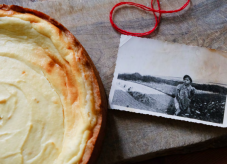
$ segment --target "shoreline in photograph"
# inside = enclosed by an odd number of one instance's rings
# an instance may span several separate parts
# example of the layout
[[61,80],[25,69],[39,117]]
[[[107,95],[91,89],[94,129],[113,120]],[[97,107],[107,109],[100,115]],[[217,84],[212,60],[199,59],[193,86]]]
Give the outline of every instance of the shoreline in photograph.
[[[176,85],[182,84],[182,80],[171,80],[170,78],[166,79],[158,77],[152,76],[142,76],[137,73],[132,74],[118,74],[118,85],[122,86],[115,89],[112,104],[125,107],[138,109],[165,114],[172,115],[177,111],[174,104],[174,97],[176,90]],[[200,120],[216,123],[223,123],[225,109],[226,97],[225,93],[227,92],[226,88],[222,86],[211,84],[201,84],[193,83],[192,86],[198,87],[195,96],[192,98],[190,106],[191,112],[190,114],[184,113],[178,116],[181,117],[185,117]],[[140,90],[137,89],[139,84],[147,87]],[[136,83],[137,86],[133,88],[133,87]]]

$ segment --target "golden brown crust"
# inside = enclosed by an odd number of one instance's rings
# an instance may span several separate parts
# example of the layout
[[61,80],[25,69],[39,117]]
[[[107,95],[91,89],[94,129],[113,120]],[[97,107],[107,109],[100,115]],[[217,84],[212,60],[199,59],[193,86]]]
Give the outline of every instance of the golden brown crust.
[[[105,125],[106,121],[107,107],[107,100],[102,82],[98,72],[89,56],[83,47],[78,40],[74,37],[72,33],[67,30],[64,26],[49,16],[41,12],[27,8],[19,7],[21,6],[12,5],[8,5],[2,4],[4,5],[0,5],[0,10],[8,11],[12,11],[27,14],[25,13],[31,14],[43,19],[52,24],[60,30],[66,34],[66,36],[72,40],[72,44],[80,49],[80,55],[81,61],[85,67],[90,70],[90,77],[88,78],[92,78],[93,84],[93,91],[95,95],[95,104],[97,112],[97,123],[93,130],[93,134],[91,138],[89,139],[87,143],[82,161],[79,163],[84,164],[90,164],[95,163],[100,151],[103,138],[104,138]],[[48,71],[50,71],[54,67],[53,63],[49,63]]]

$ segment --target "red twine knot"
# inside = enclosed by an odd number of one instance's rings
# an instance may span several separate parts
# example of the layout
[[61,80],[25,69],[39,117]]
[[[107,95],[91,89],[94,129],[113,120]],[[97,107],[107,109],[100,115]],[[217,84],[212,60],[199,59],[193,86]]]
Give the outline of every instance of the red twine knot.
[[[160,5],[160,4],[159,0],[157,0],[158,7],[157,11],[153,6],[153,0],[151,0],[151,7],[149,7],[139,4],[132,2],[122,2],[118,3],[114,6],[110,12],[109,18],[110,16],[110,22],[112,26],[113,26],[115,30],[123,34],[128,35],[137,36],[139,37],[151,34],[157,27],[160,22],[161,14],[164,13],[173,13],[178,12],[182,10],[187,7],[190,2],[190,0],[186,0],[188,1],[180,8],[179,9],[166,11],[167,10],[161,10]],[[154,28],[149,31],[142,33],[135,33],[124,30],[118,27],[113,21],[113,12],[117,6],[118,7],[122,5],[126,5],[135,6],[142,9],[146,11],[152,11],[154,15],[155,19],[156,22]],[[159,13],[159,16],[156,15],[156,13]]]

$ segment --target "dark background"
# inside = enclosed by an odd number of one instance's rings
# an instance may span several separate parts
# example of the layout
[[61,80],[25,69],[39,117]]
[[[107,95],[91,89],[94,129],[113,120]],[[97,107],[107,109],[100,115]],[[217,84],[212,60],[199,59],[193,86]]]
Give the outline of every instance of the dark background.
[[175,155],[162,157],[156,158],[146,161],[135,163],[133,164],[227,164],[227,147],[223,148],[215,149],[209,149],[204,151],[193,153],[181,155]]

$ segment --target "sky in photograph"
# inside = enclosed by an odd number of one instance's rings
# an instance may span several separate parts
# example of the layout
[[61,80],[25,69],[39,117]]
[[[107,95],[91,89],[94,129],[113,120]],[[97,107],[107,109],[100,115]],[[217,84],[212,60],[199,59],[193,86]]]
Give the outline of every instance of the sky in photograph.
[[142,75],[146,75],[166,77],[176,77],[181,78],[187,74],[191,76],[193,81],[210,83],[208,82],[216,83],[227,84],[227,53],[200,47],[190,46],[181,44],[177,44],[151,39],[147,39],[135,37],[127,36],[123,36],[121,39],[121,43],[119,49],[116,70],[115,74],[118,73],[133,73],[137,72]]

